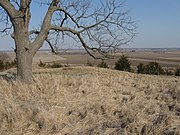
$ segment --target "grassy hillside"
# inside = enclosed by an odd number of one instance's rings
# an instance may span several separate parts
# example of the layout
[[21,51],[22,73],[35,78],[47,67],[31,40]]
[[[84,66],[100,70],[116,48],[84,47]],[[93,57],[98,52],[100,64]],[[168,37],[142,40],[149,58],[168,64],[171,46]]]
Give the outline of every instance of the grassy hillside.
[[84,67],[68,67],[70,68],[52,69],[43,69],[34,71],[34,77],[36,82],[32,85],[25,85],[17,82],[13,84],[10,84],[2,80],[0,82],[0,133],[3,135],[18,135],[22,134],[29,135],[48,135],[52,134],[59,135],[111,135],[156,135],[167,135],[180,134],[180,79],[175,77],[142,75],[135,74],[107,69]]

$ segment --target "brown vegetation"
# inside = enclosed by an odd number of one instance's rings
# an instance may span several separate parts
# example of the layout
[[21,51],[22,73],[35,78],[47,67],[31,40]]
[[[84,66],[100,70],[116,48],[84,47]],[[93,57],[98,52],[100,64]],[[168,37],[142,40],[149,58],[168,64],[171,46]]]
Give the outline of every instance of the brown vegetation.
[[11,68],[16,67],[16,60],[14,59],[15,60],[11,59],[11,57],[6,53],[0,53],[0,72],[6,70],[10,69]]
[[98,134],[103,135],[138,134],[144,135],[151,134],[163,135],[180,133],[180,123],[179,119],[180,113],[180,79],[176,77],[141,75],[107,69],[88,67],[67,67],[69,68],[53,69],[43,69],[34,71],[34,78],[36,83],[32,85],[27,85],[16,82],[10,84],[2,80],[0,82],[0,133],[4,135],[20,135],[18,134],[34,135],[38,134],[43,135],[48,135],[52,134],[61,135],[94,135]]

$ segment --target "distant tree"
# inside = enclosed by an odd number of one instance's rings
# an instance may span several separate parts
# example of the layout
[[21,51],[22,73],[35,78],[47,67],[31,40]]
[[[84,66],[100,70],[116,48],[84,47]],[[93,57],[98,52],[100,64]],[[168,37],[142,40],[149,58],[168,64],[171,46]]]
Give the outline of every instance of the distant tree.
[[[135,24],[132,20],[128,15],[128,12],[123,10],[123,0],[107,0],[97,1],[100,3],[96,5],[92,5],[90,0],[24,0],[0,0],[0,23],[2,23],[0,32],[8,34],[12,32],[11,36],[14,40],[15,44],[15,48],[17,63],[17,76],[18,80],[26,83],[30,83],[33,81],[32,70],[32,60],[37,51],[42,47],[45,40],[52,48],[52,43],[50,39],[55,39],[55,43],[59,40],[64,40],[64,38],[68,37],[73,39],[81,44],[90,56],[95,57],[92,53],[96,52],[106,57],[108,52],[116,49],[123,44],[127,44],[135,35],[136,28]],[[40,23],[40,28],[30,29],[34,27],[30,25],[32,13],[33,8],[31,7],[36,4],[40,4],[42,6],[47,7],[47,10],[41,24]],[[39,12],[44,12],[44,11],[39,10]]]
[[164,70],[162,68],[159,64],[160,63],[154,62],[150,62],[146,65],[145,72],[147,74],[152,74],[157,75],[164,74]]
[[137,67],[137,73],[141,73],[141,74],[145,73],[146,66],[144,64],[140,63]]
[[127,71],[131,71],[131,64],[127,57],[124,55],[122,55],[115,64],[115,68],[116,70]]

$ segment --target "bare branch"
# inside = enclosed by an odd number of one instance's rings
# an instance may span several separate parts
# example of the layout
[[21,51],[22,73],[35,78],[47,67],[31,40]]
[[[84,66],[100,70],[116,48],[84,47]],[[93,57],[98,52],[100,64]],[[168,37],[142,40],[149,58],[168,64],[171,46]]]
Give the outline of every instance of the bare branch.
[[57,54],[57,52],[55,51],[53,46],[51,42],[49,41],[51,40],[45,39],[46,43],[47,42],[51,49],[52,53]]
[[[35,54],[38,49],[42,47],[44,40],[48,43],[50,47],[55,46],[50,42],[56,37],[62,39],[57,39],[63,41],[65,37],[69,36],[73,39],[84,47],[88,54],[95,58],[94,54],[98,56],[99,58],[99,54],[105,58],[109,52],[114,51],[123,45],[129,43],[136,34],[136,29],[137,29],[136,25],[129,15],[129,11],[123,11],[124,1],[120,0],[104,0],[100,2],[96,5],[90,4],[90,0],[68,0],[70,1],[64,0],[48,0],[46,1],[35,1],[43,6],[48,6],[48,9],[46,13],[40,29],[37,31],[32,31],[28,32],[29,35],[34,34],[37,36],[32,41],[30,46],[34,54]],[[23,14],[30,11],[30,5],[33,0],[22,0],[20,1],[14,0],[10,2],[12,2],[16,5]],[[8,26],[0,31],[3,32],[10,28],[9,24]],[[29,18],[25,18],[25,22],[29,23],[30,16]],[[50,32],[51,31],[52,36],[51,40],[49,40]],[[58,33],[62,33],[62,37],[56,36],[60,34]],[[0,1],[0,6],[2,3]],[[28,23],[26,26],[28,27]],[[4,1],[8,2],[7,0]]]
[[50,5],[43,21],[40,32],[35,40],[34,40],[33,44],[32,48],[33,46],[33,51],[35,54],[37,50],[41,47],[42,47],[42,45],[45,39],[47,39],[48,34],[50,29],[52,17],[54,12],[55,12],[55,6],[57,6],[57,5],[60,0],[52,0],[51,4]]
[[[106,0],[105,2],[101,2],[101,6],[95,9],[93,12],[88,10],[89,8],[87,5],[82,7],[80,3],[76,3],[77,1],[70,4],[65,8],[59,7],[56,8],[56,11],[59,11],[65,14],[66,16],[63,20],[61,24],[62,25],[52,25],[51,30],[60,31],[65,32],[63,31],[69,32],[77,36],[79,39],[81,43],[88,53],[90,53],[89,49],[93,52],[95,51],[104,56],[109,52],[113,50],[113,51],[120,47],[122,45],[126,44],[132,40],[132,39],[136,34],[136,25],[128,15],[129,13],[128,11],[124,11],[122,10],[123,4],[123,2],[119,2],[115,0]],[[86,38],[91,39],[89,40],[92,41],[87,43],[84,39],[88,39]],[[80,7],[83,8],[83,13],[81,12]],[[84,20],[90,20],[90,22],[89,23]],[[66,23],[63,27],[64,21],[66,21]],[[87,45],[90,44],[92,45]]]
[[12,29],[12,26],[8,26],[10,27],[6,27],[2,30],[0,30],[0,33],[4,33],[8,34],[7,31]]
[[[57,53],[54,48],[52,43],[51,42],[47,37],[45,40],[47,42],[51,49],[52,53],[56,54]],[[36,30],[31,30],[33,31],[29,31],[29,36],[33,34],[34,34],[38,35],[40,32]]]
[[0,6],[3,7],[4,10],[6,11],[10,18],[14,18],[18,13],[14,6],[11,4],[9,0],[0,0]]
[[68,17],[76,24],[78,28],[80,28],[79,24],[77,22],[73,17],[73,16],[70,15],[65,9],[58,7],[57,6],[56,11],[60,11],[64,12],[65,16],[65,17],[62,22],[60,26],[62,26],[64,22],[67,18]]
[[81,33],[80,31],[77,31],[71,28],[66,27],[52,26],[49,28],[52,30],[66,32],[64,31],[69,32],[70,32],[74,34],[75,35]]

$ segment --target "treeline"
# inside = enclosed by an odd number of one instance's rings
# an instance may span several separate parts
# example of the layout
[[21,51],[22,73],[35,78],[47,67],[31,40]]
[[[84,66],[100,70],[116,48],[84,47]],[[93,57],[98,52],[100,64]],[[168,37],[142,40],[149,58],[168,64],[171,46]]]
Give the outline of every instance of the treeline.
[[[141,63],[137,66],[137,70],[135,71],[131,67],[131,63],[125,55],[122,55],[115,64],[115,65],[114,69],[122,71],[134,72],[136,72],[140,74],[144,74],[161,75],[171,75],[180,76],[180,68],[176,68],[176,70],[174,72],[170,70],[162,68],[160,64],[157,62],[149,62],[149,63],[145,65],[146,64]],[[106,68],[108,67],[106,63],[103,61],[100,65],[99,63],[99,67],[106,67]]]

